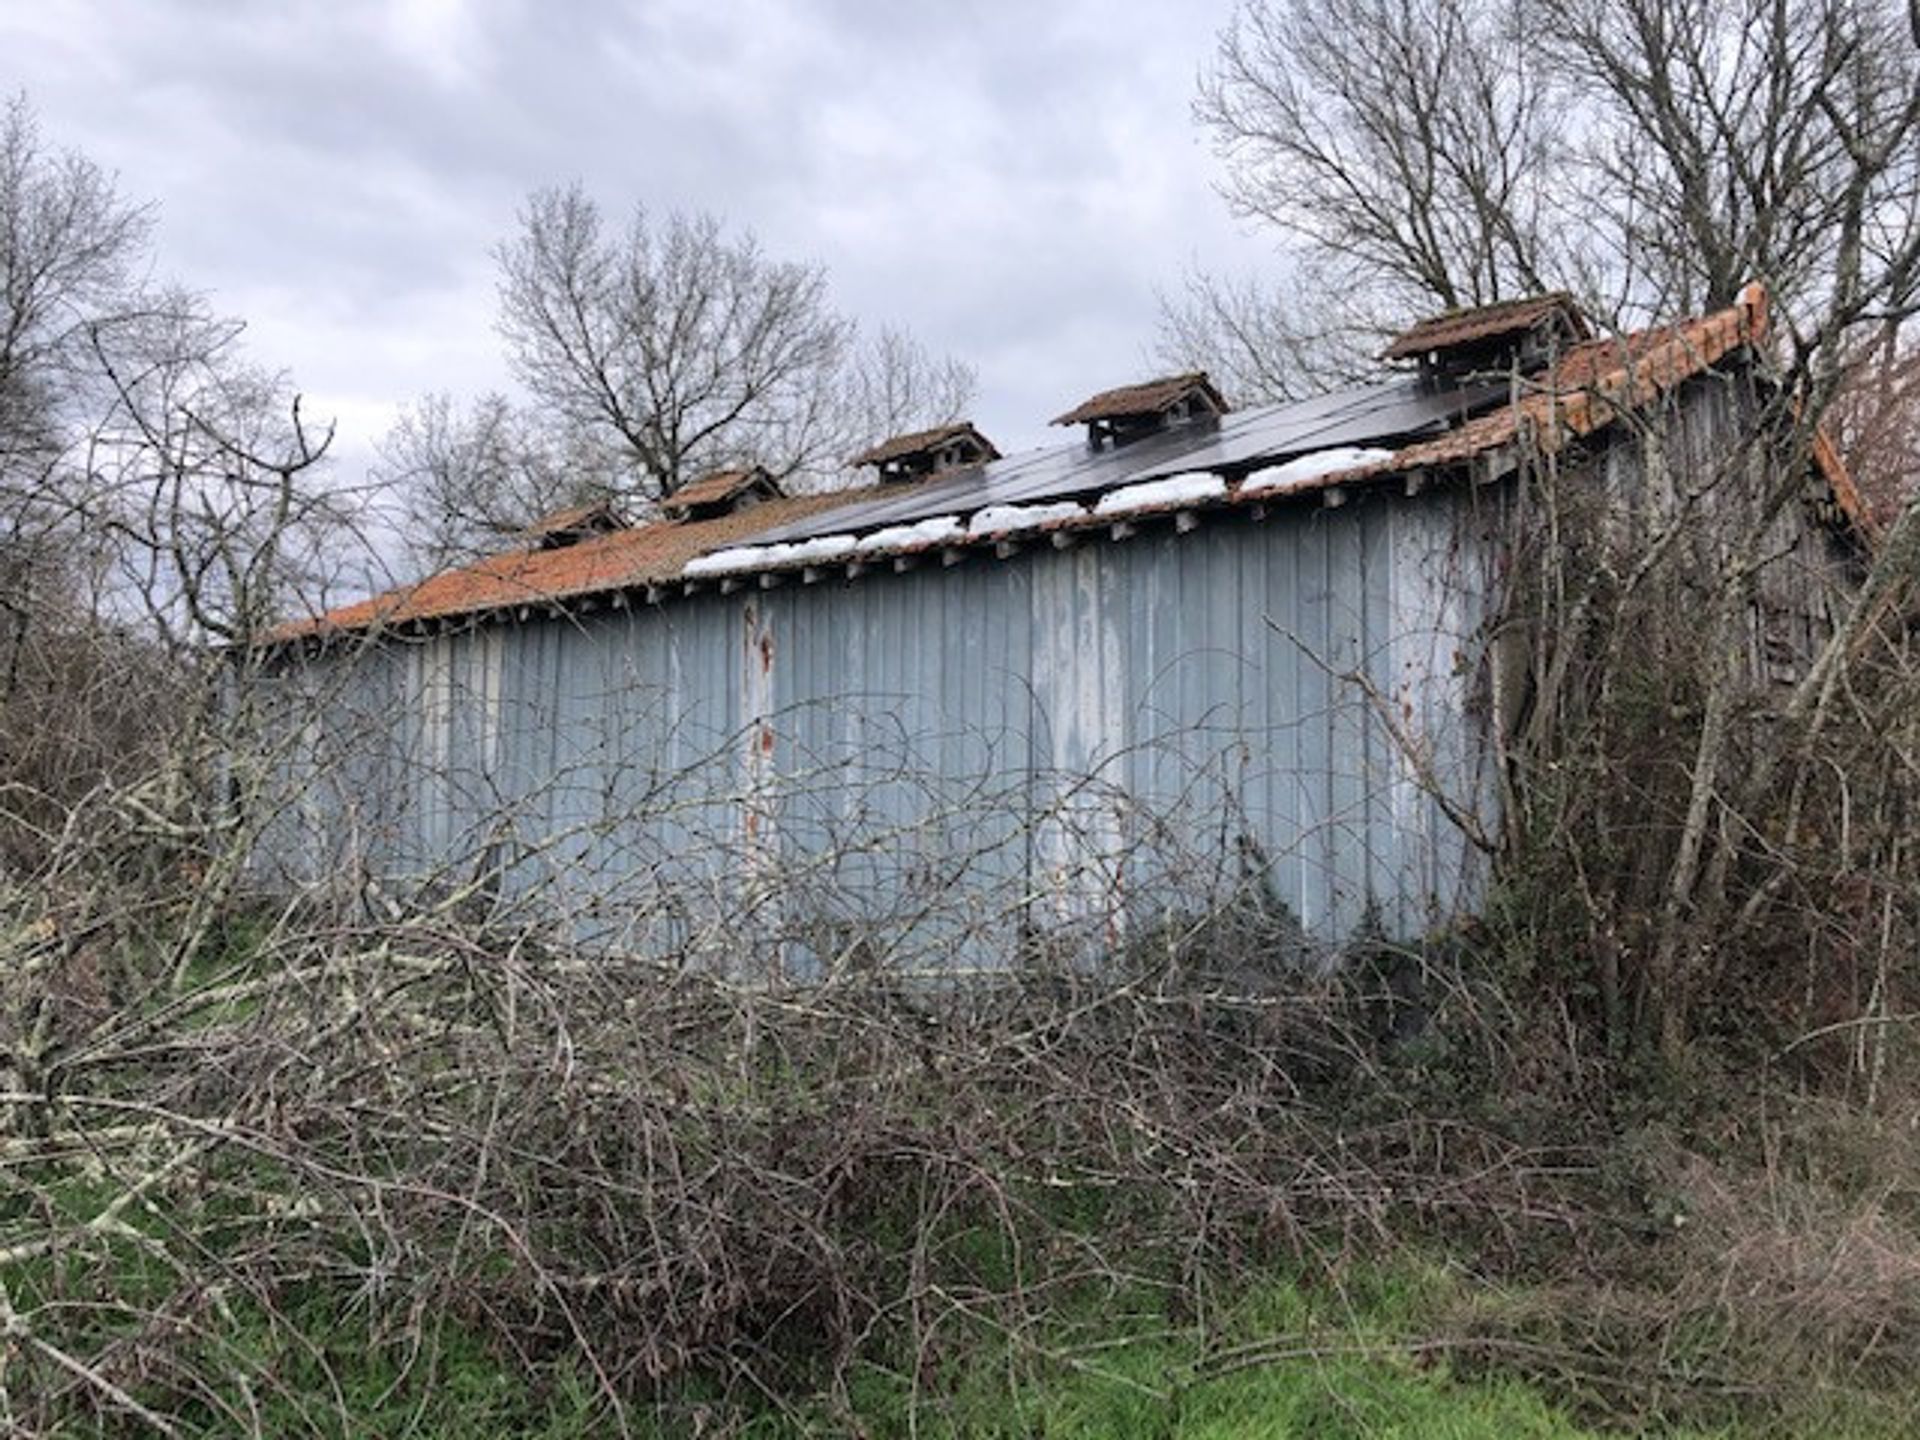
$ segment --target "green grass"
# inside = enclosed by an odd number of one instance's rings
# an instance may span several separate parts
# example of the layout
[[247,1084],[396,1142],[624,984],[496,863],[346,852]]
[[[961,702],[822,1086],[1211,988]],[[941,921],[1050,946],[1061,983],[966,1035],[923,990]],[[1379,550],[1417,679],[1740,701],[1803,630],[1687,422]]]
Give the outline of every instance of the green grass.
[[[857,1428],[874,1437],[909,1434],[912,1420],[920,1436],[1039,1437],[1074,1440],[1123,1435],[1183,1440],[1263,1440],[1425,1437],[1452,1440],[1510,1437],[1572,1440],[1589,1434],[1521,1385],[1455,1379],[1431,1353],[1408,1343],[1452,1288],[1438,1272],[1409,1269],[1369,1271],[1336,1292],[1273,1280],[1249,1291],[1206,1327],[1169,1328],[1146,1307],[1117,1296],[1087,1307],[1077,1324],[1061,1326],[1054,1344],[974,1343],[919,1396],[899,1374],[869,1368],[851,1386]],[[818,1425],[768,1425],[766,1436],[831,1432],[832,1416],[823,1414]]]
[[[1162,1294],[1146,1287],[1057,1299],[1040,1322],[1014,1336],[985,1318],[948,1321],[915,1359],[900,1344],[859,1363],[835,1394],[794,1395],[783,1408],[764,1401],[726,1403],[694,1379],[658,1407],[629,1411],[636,1433],[665,1440],[721,1434],[768,1440],[814,1435],[977,1437],[989,1440],[1085,1440],[1116,1436],[1177,1440],[1593,1440],[1608,1432],[1587,1428],[1536,1390],[1516,1380],[1455,1371],[1445,1346],[1432,1343],[1467,1298],[1465,1282],[1438,1266],[1357,1266],[1338,1284],[1268,1277],[1211,1311],[1206,1323],[1169,1323]],[[201,1374],[226,1374],[225,1406],[254,1414],[268,1435],[445,1440],[476,1435],[556,1440],[614,1433],[606,1403],[582,1368],[564,1359],[531,1376],[468,1328],[430,1315],[412,1343],[375,1333],[365,1312],[312,1298],[268,1325],[262,1313],[236,1301],[202,1333],[197,1358]],[[1732,1440],[1797,1435],[1879,1440],[1902,1431],[1828,1413],[1799,1428],[1783,1423],[1759,1430],[1633,1432]],[[149,1392],[142,1398],[176,1417],[186,1435],[240,1434],[219,1406]]]

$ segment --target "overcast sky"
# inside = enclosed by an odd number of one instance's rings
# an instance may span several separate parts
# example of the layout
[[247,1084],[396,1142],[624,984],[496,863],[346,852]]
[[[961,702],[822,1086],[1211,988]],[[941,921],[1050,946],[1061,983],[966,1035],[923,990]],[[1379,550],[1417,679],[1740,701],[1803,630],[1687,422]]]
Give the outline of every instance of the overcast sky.
[[125,193],[158,202],[160,266],[247,321],[254,355],[291,371],[314,413],[339,417],[343,465],[360,467],[401,403],[431,389],[468,394],[509,383],[494,332],[493,247],[532,188],[579,178],[605,207],[708,208],[756,231],[770,254],[825,262],[839,304],[869,327],[893,323],[977,366],[982,385],[974,419],[1008,447],[1045,441],[1044,419],[1094,390],[1142,376],[1153,337],[1157,287],[1173,289],[1188,266],[1243,270],[1265,262],[1270,247],[1231,218],[1212,188],[1219,166],[1189,117],[1191,94],[1232,1],[913,4],[836,0],[272,0],[0,0],[0,81],[29,95],[49,142],[78,148],[117,173]]

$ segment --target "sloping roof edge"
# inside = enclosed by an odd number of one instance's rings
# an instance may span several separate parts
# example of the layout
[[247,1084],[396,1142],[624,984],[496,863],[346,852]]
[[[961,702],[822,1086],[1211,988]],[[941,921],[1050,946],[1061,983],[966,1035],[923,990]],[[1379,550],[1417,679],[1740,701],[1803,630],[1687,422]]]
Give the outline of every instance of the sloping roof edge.
[[[1211,500],[1182,499],[1129,511],[1129,520],[1166,510],[1190,511],[1236,507],[1456,466],[1524,444],[1541,454],[1557,454],[1741,349],[1766,343],[1769,321],[1767,292],[1756,283],[1728,309],[1619,338],[1589,341],[1569,351],[1553,374],[1553,381],[1433,439],[1405,445],[1383,460],[1318,473],[1282,491],[1243,492],[1236,482]],[[731,547],[752,546],[754,535],[867,501],[877,489],[772,500],[749,511],[712,520],[638,526],[555,551],[517,550],[276,629],[266,643],[335,636],[416,621],[443,620],[678,582],[691,559]],[[1848,522],[1870,543],[1876,533],[1871,516],[1829,436],[1816,431],[1809,456]],[[985,531],[903,542],[884,551],[885,555],[998,543],[1004,537]],[[1113,519],[1090,511],[1051,520],[1036,529],[1052,532],[1111,527]],[[769,554],[766,572],[820,563]],[[862,563],[883,556],[863,551]]]

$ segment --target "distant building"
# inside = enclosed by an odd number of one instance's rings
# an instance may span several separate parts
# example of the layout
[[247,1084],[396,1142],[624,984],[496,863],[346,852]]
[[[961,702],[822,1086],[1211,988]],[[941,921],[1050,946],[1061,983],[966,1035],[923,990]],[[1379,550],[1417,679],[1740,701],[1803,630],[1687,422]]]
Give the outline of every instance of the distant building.
[[[1005,458],[970,424],[901,437],[863,455],[878,483],[833,495],[785,496],[763,470],[726,471],[670,496],[663,520],[629,527],[602,507],[550,518],[521,548],[280,630],[272,664],[287,693],[322,697],[282,769],[290,805],[260,861],[267,872],[299,883],[365,872],[563,904],[620,944],[697,946],[704,916],[746,912],[804,952],[860,926],[917,960],[986,955],[1016,935],[1079,930],[1108,939],[1169,908],[1248,885],[1323,940],[1346,936],[1369,911],[1393,933],[1416,934],[1475,903],[1484,864],[1448,813],[1492,818],[1494,734],[1504,717],[1497,625],[1521,476],[1555,466],[1561,483],[1664,504],[1641,463],[1646,433],[1670,436],[1676,465],[1706,465],[1752,428],[1767,323],[1757,286],[1734,308],[1620,339],[1596,338],[1565,297],[1542,297],[1422,322],[1385,352],[1403,367],[1377,383],[1295,403],[1233,410],[1202,373],[1106,391],[1059,417],[1084,431],[1055,448]],[[1764,587],[1755,665],[1791,667],[1825,624],[1807,577],[1842,572],[1859,552],[1860,502],[1824,445],[1778,540],[1785,563]]]

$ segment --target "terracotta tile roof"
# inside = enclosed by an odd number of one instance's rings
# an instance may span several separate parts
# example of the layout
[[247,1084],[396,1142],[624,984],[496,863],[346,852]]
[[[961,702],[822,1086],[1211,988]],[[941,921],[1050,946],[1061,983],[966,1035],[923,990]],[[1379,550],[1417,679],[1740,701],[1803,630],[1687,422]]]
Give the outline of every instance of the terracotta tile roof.
[[[1308,477],[1284,493],[1308,493],[1419,470],[1451,467],[1523,442],[1542,453],[1555,454],[1746,346],[1765,342],[1768,320],[1765,290],[1751,285],[1736,306],[1682,322],[1573,346],[1549,372],[1528,378],[1528,394],[1438,437],[1406,446],[1381,461]],[[754,543],[755,536],[839,509],[910,494],[937,480],[888,483],[822,495],[781,498],[711,520],[657,523],[598,536],[566,548],[516,550],[274,631],[268,641],[332,634],[409,621],[475,613],[674,580],[688,561],[710,551]],[[1817,434],[1811,457],[1845,518],[1866,538],[1876,533],[1871,516],[1828,437]],[[1193,509],[1267,501],[1276,491],[1242,494],[1232,489],[1222,501],[1169,501],[1167,509]],[[1043,530],[1110,528],[1114,519],[1089,513],[1042,525]],[[946,539],[896,547],[903,551],[975,541]]]
[[[1367,467],[1357,475],[1389,474],[1459,462],[1497,450],[1522,438],[1542,453],[1553,454],[1605,427],[1621,413],[1649,403],[1661,393],[1701,373],[1741,347],[1765,343],[1769,331],[1768,298],[1762,286],[1749,285],[1734,306],[1691,319],[1614,338],[1587,341],[1568,350],[1548,373],[1528,378],[1529,393],[1438,438],[1404,447],[1389,460]],[[1866,536],[1874,532],[1870,513],[1829,438],[1821,431],[1814,439],[1812,458],[1845,517]]]
[[1397,470],[1466,459],[1503,446],[1524,433],[1550,454],[1602,427],[1625,407],[1646,403],[1664,390],[1708,368],[1741,345],[1764,338],[1749,306],[1745,304],[1697,318],[1633,333],[1625,337],[1589,341],[1568,350],[1551,370],[1527,379],[1529,393],[1436,439],[1404,447],[1390,462]]
[[673,579],[688,560],[706,551],[747,542],[760,532],[842,506],[903,492],[897,484],[811,496],[772,499],[747,510],[702,521],[653,523],[598,536],[561,549],[521,548],[310,618],[286,623],[269,634],[270,642],[351,631],[553,601]]
[[879,443],[848,461],[852,467],[879,465],[891,460],[935,449],[957,439],[971,437],[983,448],[986,458],[999,458],[1001,452],[972,424],[965,421],[892,437]]
[[770,474],[762,467],[752,466],[723,469],[706,474],[680,486],[663,503],[665,508],[672,510],[724,503],[758,484],[777,488]]
[[1556,292],[1475,308],[1458,310],[1423,320],[1397,337],[1380,353],[1383,360],[1408,358],[1479,341],[1528,331],[1558,312],[1569,320],[1577,337],[1584,338],[1590,333],[1585,321],[1569,293]]
[[1217,410],[1224,413],[1230,407],[1204,371],[1197,371],[1115,388],[1098,393],[1051,421],[1053,425],[1073,425],[1108,419],[1159,414],[1196,389],[1205,394]]

